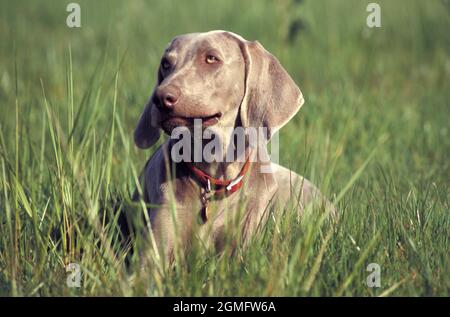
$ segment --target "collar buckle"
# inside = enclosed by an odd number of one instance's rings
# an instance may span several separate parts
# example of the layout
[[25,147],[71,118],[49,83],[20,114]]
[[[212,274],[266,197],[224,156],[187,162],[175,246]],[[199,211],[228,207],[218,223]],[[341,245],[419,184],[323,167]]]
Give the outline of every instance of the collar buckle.
[[207,193],[211,192],[211,182],[209,178],[208,177],[206,186],[205,190]]

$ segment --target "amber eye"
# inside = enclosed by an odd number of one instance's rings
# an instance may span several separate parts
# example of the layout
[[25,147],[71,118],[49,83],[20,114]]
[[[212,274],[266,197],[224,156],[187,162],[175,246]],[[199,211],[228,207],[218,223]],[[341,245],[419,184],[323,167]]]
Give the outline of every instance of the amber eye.
[[212,55],[207,55],[205,61],[206,63],[211,64],[216,63],[221,61],[216,57],[217,56]]
[[171,68],[171,64],[167,59],[163,59],[161,62],[161,66],[163,70],[167,70]]

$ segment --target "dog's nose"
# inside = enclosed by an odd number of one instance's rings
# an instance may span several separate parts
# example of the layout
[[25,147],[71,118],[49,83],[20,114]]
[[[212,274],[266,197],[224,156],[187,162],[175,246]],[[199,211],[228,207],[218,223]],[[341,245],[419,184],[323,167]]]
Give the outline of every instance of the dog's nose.
[[178,101],[179,97],[179,92],[175,89],[162,89],[157,91],[157,96],[159,100],[157,104],[158,108],[161,110],[172,110],[175,105]]
[[163,103],[165,107],[171,108],[175,105],[178,100],[178,98],[173,94],[169,92],[170,93],[166,93],[163,97]]

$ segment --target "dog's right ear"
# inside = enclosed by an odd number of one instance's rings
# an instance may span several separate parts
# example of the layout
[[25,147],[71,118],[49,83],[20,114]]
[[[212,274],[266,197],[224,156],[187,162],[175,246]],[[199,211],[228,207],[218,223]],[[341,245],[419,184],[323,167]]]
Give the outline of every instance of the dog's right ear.
[[153,93],[150,99],[146,105],[139,119],[136,127],[134,133],[134,139],[136,146],[142,149],[146,149],[150,147],[157,142],[160,136],[160,131],[158,127],[152,126],[151,115],[151,111],[154,106],[153,101]]
[[152,120],[152,116],[151,112],[153,107],[155,107],[154,103],[154,99],[155,91],[158,85],[160,85],[163,80],[163,77],[161,72],[161,68],[159,68],[157,74],[157,83],[150,98],[145,107],[139,119],[136,127],[134,133],[134,139],[136,146],[142,149],[146,149],[150,147],[157,142],[160,137],[160,128],[153,124]]

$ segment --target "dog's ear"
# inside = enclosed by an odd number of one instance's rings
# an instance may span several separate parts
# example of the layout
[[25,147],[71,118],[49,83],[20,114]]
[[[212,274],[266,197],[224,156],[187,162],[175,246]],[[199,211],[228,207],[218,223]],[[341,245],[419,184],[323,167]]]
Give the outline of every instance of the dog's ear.
[[268,129],[268,138],[270,139],[274,133],[287,123],[297,112],[304,103],[304,99],[300,89],[275,57],[264,49],[264,48],[258,41],[250,42],[241,38],[239,42],[245,62],[246,75],[245,82],[245,94],[240,109],[241,122],[244,127],[264,127]]
[[142,149],[146,149],[150,147],[157,142],[160,136],[160,131],[158,127],[152,126],[151,117],[151,111],[154,106],[153,102],[153,98],[154,92],[146,105],[139,119],[136,127],[134,133],[134,139],[136,146]]
[[134,139],[136,146],[142,149],[146,149],[150,147],[157,142],[160,137],[160,128],[152,124],[151,112],[153,107],[155,107],[154,102],[155,90],[159,84],[160,85],[163,80],[160,66],[157,73],[157,84],[153,91],[151,96],[144,109],[139,119],[136,127],[134,133]]

